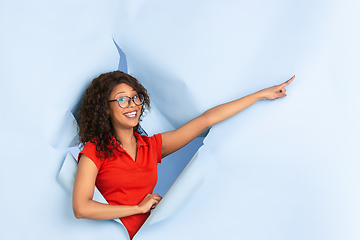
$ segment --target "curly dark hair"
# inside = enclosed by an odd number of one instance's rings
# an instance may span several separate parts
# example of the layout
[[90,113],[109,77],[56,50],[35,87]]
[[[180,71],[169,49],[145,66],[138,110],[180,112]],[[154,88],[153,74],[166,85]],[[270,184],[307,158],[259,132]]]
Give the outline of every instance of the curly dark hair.
[[[113,72],[105,73],[94,79],[86,91],[83,100],[76,117],[79,124],[78,132],[79,136],[79,142],[83,145],[89,141],[96,145],[96,149],[101,159],[110,158],[114,157],[114,152],[119,144],[115,136],[115,132],[110,119],[109,108],[109,102],[110,94],[117,85],[124,83],[132,87],[138,94],[142,94],[144,98],[141,111],[139,118],[139,122],[142,120],[143,113],[147,110],[150,110],[150,100],[146,89],[139,83],[137,79],[121,71],[115,71]],[[140,134],[141,130],[139,123],[132,130]]]

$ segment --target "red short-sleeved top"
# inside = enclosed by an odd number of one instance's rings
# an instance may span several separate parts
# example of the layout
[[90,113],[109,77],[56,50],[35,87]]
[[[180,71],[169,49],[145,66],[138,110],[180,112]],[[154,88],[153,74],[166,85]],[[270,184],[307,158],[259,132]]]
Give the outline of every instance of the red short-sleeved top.
[[[160,133],[151,137],[141,136],[134,131],[137,142],[137,151],[136,162],[131,157],[122,147],[118,147],[119,151],[115,151],[112,159],[100,159],[94,143],[87,142],[79,155],[84,154],[94,162],[98,170],[98,173],[95,184],[109,204],[116,205],[136,205],[140,203],[147,194],[152,194],[154,188],[157,182],[157,163],[161,162],[162,139]],[[128,231],[131,240],[150,214],[146,214],[139,214],[121,218],[121,220]]]

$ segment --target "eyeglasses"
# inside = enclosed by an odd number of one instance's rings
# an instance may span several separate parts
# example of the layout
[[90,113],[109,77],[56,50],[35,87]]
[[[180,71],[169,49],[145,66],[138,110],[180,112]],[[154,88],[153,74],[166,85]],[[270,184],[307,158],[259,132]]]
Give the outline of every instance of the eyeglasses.
[[123,108],[128,108],[130,106],[131,102],[131,100],[138,106],[142,104],[144,100],[144,96],[141,94],[137,94],[132,97],[124,96],[117,99],[107,101],[110,102],[112,102],[117,101],[120,107]]

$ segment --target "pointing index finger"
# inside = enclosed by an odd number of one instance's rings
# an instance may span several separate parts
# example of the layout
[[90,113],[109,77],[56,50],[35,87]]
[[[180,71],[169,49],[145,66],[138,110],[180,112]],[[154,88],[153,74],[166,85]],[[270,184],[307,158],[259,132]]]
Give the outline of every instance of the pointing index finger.
[[294,80],[295,76],[295,75],[288,80],[279,86],[281,86],[281,88],[283,88],[289,84]]

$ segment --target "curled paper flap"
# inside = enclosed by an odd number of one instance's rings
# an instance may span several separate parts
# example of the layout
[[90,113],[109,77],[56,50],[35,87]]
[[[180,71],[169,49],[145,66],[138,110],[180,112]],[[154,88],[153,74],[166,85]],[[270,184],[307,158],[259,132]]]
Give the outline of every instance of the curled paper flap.
[[156,208],[152,213],[143,226],[147,226],[156,223],[165,219],[169,217],[178,211],[190,198],[197,190],[202,184],[204,180],[203,172],[201,167],[197,162],[199,150],[193,157],[186,167],[168,191]]
[[122,50],[118,45],[114,39],[113,40],[113,41],[117,49],[120,56],[119,64],[118,66],[118,70],[119,70],[125,73],[128,73],[128,69],[127,64],[126,56],[124,52]]
[[77,145],[76,147],[72,147],[68,148],[68,150],[76,161],[77,161],[78,156],[81,150]]
[[72,194],[73,188],[77,167],[77,162],[70,152],[68,151],[60,171],[58,175],[58,180],[61,185],[65,190],[71,194]]
[[77,145],[78,141],[77,127],[78,127],[76,120],[73,114],[68,110],[66,112],[61,125],[58,131],[52,138],[51,143],[50,143],[53,148],[60,149],[64,148],[73,147]]

